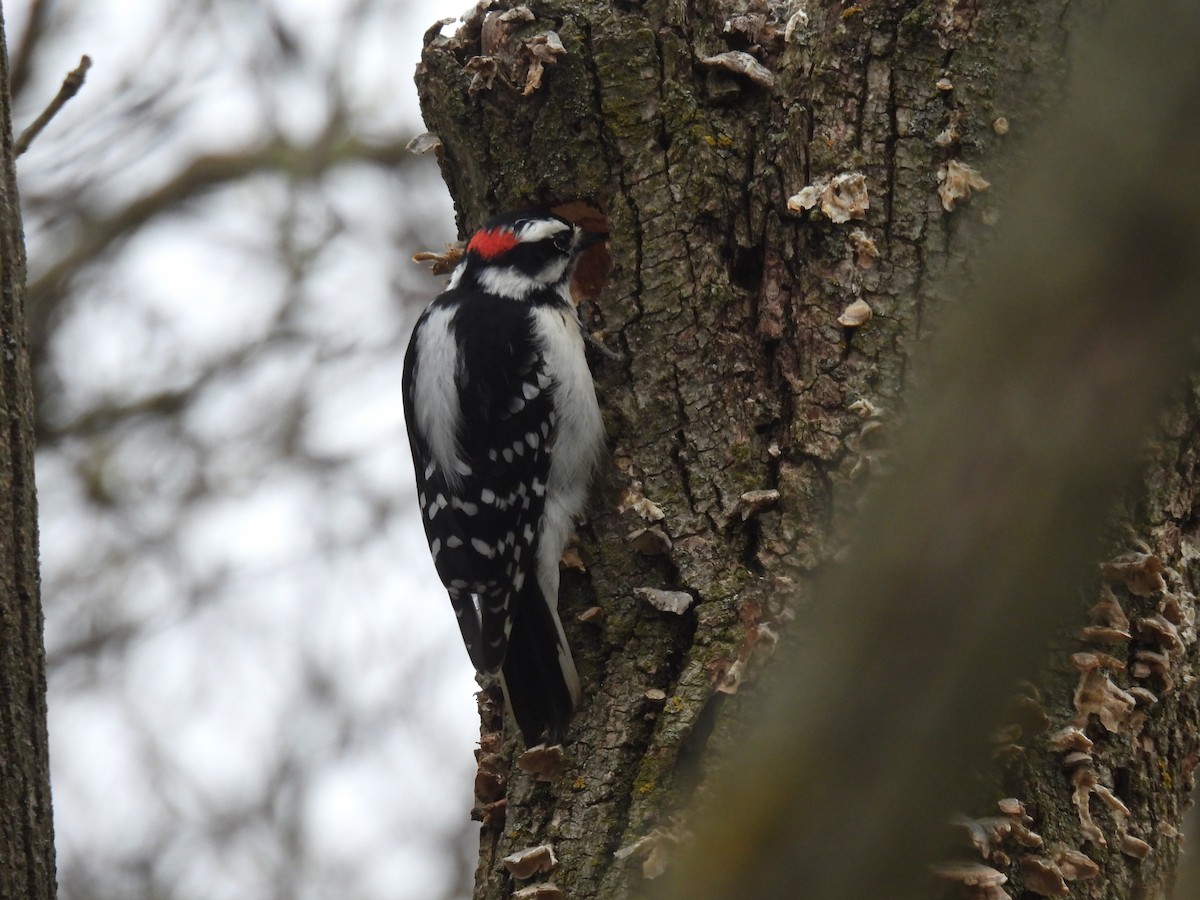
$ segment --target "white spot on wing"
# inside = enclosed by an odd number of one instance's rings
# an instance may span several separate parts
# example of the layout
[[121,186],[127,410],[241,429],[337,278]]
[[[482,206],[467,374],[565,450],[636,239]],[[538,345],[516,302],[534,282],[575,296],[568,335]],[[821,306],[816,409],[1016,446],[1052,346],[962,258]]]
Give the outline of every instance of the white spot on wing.
[[466,501],[462,501],[459,497],[454,497],[451,502],[452,507],[461,510],[465,515],[472,516],[478,514],[478,505],[472,502]]

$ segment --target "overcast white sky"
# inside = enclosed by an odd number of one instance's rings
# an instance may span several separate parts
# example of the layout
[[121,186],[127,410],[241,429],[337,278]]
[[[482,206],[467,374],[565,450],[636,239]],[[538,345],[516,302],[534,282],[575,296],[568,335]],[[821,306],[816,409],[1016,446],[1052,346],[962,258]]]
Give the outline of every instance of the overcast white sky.
[[[55,810],[61,868],[90,872],[92,896],[134,896],[128,861],[152,847],[159,878],[177,898],[315,897],[410,898],[445,896],[451,878],[446,846],[470,810],[476,723],[473,674],[426,551],[414,504],[380,521],[370,497],[410,497],[412,486],[399,394],[400,346],[415,310],[397,303],[397,289],[435,294],[439,284],[401,257],[453,237],[453,214],[432,157],[414,184],[362,169],[339,171],[296,207],[281,183],[266,177],[218,192],[112,251],[112,264],[86,286],[52,347],[68,407],[79,409],[187,382],[203,366],[267,330],[282,304],[302,290],[295,327],[306,339],[280,349],[265,348],[239,378],[219,381],[185,415],[186,442],[151,430],[133,430],[104,448],[100,478],[145,500],[116,516],[94,506],[79,473],[101,453],[91,444],[55,448],[38,456],[48,641],[52,657],[90,621],[107,615],[139,626],[138,636],[118,653],[53,672],[50,701]],[[98,208],[114,208],[170,175],[190,155],[251,145],[263,128],[262,88],[246,78],[257,70],[271,83],[269,119],[283,132],[303,141],[323,124],[329,96],[319,71],[276,72],[256,59],[274,14],[307,55],[337,70],[367,132],[390,138],[422,131],[411,77],[427,25],[465,10],[463,1],[381,2],[372,27],[346,35],[339,25],[352,0],[159,4],[150,0],[79,0],[58,4],[67,24],[39,57],[34,96],[48,98],[83,52],[94,58],[85,86],[21,163],[22,189],[31,192],[82,181]],[[222,832],[214,825],[261,797],[264,781],[290,766],[303,772],[299,789],[275,793],[267,819],[295,820],[304,867],[281,887],[278,839],[258,825]],[[298,441],[306,453],[338,463],[327,480],[272,456],[260,444],[300,380],[307,411]],[[314,258],[299,289],[270,257],[276,235],[263,229],[285,206],[302,238],[311,231]],[[178,123],[165,135],[118,117],[119,97],[164,84]],[[68,230],[34,216],[28,218],[31,270],[35,277],[55,256]],[[181,472],[201,468],[212,490],[180,513]],[[394,237],[404,217],[417,217],[426,247],[397,248]],[[133,553],[121,568],[78,579],[102,554]],[[28,4],[9,0],[5,7],[9,36],[20,34]]]

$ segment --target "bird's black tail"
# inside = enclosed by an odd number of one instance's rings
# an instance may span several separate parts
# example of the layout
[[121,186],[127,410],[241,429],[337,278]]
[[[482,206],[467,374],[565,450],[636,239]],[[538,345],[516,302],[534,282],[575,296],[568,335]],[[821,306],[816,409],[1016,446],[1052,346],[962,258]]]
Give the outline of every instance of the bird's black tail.
[[578,675],[556,611],[547,603],[535,578],[529,578],[516,600],[511,632],[502,671],[502,681],[509,706],[522,733],[526,746],[531,747],[545,740],[550,744],[561,743],[579,697]]

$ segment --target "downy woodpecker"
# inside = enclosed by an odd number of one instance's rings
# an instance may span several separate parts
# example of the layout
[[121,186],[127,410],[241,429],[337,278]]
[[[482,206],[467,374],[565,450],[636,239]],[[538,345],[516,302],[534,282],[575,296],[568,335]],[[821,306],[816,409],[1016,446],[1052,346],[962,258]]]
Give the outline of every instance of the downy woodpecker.
[[557,611],[560,558],[584,501],[603,446],[602,423],[585,354],[581,326],[568,289],[574,265],[583,250],[606,236],[587,232],[557,216],[541,211],[502,214],[474,233],[445,290],[420,316],[408,346],[403,369],[403,398],[421,514],[434,564],[447,590],[470,658],[479,673],[500,673],[505,696],[527,745],[560,742],[580,696],[579,680]]

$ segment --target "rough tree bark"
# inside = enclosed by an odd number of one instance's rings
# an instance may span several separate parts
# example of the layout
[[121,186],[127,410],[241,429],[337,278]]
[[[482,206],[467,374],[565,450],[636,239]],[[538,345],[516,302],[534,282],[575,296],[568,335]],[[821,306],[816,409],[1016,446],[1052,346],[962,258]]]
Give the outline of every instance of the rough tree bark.
[[[865,486],[887,464],[887,435],[901,416],[925,343],[946,312],[945,273],[963,269],[1003,207],[1003,187],[1029,159],[1023,136],[1060,99],[1072,37],[1107,5],[1102,2],[889,3],[833,4],[605,3],[576,0],[478,12],[451,38],[430,31],[418,77],[426,123],[440,137],[442,166],[466,231],[498,209],[583,200],[602,213],[612,237],[604,290],[584,304],[585,318],[622,357],[594,362],[613,453],[582,533],[583,574],[567,578],[563,607],[587,695],[556,778],[545,785],[515,765],[513,742],[499,743],[495,705],[485,699],[478,812],[484,819],[476,895],[500,899],[522,885],[501,860],[516,851],[549,842],[559,861],[549,878],[569,897],[616,897],[639,893],[690,828],[687,805],[749,728],[746,698],[773,680],[768,659],[780,633],[802,635],[810,578],[844,546]],[[976,896],[1165,896],[1178,855],[1178,829],[1197,756],[1192,545],[1198,408],[1190,392],[1167,418],[1141,481],[1108,534],[1103,572],[1037,684],[1016,700],[1021,726],[1004,732],[997,763],[966,833],[966,860],[995,868],[1009,883],[977,888]],[[655,590],[691,599],[683,616],[657,610]]]
[[51,900],[56,894],[55,867],[49,776],[45,672],[38,561],[37,514],[33,466],[33,396],[24,316],[25,264],[23,237],[15,174],[7,52],[0,8],[0,416],[4,424],[0,445],[0,897]]

